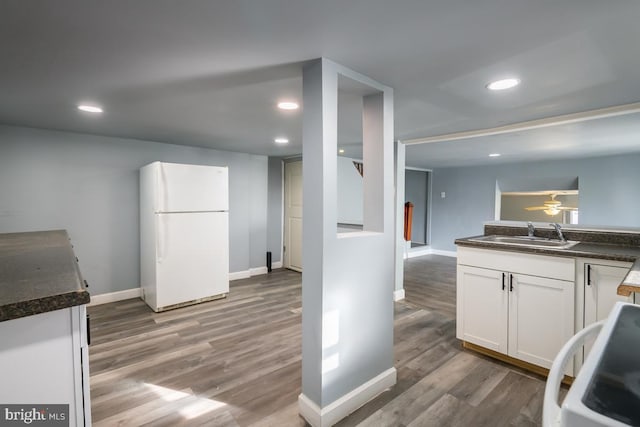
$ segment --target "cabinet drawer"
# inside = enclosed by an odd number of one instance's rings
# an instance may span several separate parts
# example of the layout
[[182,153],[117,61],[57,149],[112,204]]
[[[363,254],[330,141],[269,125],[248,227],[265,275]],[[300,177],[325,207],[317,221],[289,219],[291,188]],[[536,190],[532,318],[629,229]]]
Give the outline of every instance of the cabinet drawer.
[[575,262],[574,258],[569,258],[554,256],[512,252],[464,247],[459,246],[457,249],[457,260],[458,264],[490,269],[550,278],[574,282],[575,272]]

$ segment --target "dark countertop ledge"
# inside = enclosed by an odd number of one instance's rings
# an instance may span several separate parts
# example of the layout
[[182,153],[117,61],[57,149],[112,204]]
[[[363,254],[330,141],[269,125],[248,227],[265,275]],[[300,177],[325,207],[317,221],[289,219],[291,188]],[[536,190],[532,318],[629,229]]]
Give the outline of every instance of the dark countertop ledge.
[[455,240],[455,245],[505,251],[529,253],[543,255],[549,255],[575,258],[576,257],[602,259],[627,262],[632,262],[633,264],[622,283],[619,285],[617,293],[624,296],[628,296],[633,292],[640,292],[640,247],[636,246],[630,246],[605,243],[581,242],[567,249],[563,249],[542,247],[538,248],[519,245],[512,245],[501,243],[484,242],[470,240],[481,236],[474,236]]
[[85,287],[67,232],[63,230],[0,234],[0,322],[89,303],[90,296]]

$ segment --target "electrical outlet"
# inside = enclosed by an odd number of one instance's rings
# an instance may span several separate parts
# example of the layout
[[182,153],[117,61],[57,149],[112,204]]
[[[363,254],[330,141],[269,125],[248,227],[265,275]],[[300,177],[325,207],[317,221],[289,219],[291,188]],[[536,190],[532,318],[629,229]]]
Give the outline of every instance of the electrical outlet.
[[446,193],[445,192],[441,192],[441,198],[445,199],[444,198],[446,197]]

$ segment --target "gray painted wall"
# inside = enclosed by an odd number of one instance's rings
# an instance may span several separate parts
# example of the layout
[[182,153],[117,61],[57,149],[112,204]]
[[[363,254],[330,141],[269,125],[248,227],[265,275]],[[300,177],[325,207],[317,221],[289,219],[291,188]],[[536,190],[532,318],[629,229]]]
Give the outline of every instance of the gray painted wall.
[[[268,158],[265,156],[255,156],[250,156],[251,168],[249,178],[249,219],[248,226],[250,230],[250,260],[249,263],[250,267],[259,267],[266,266],[266,257],[268,209]],[[232,214],[230,211],[230,221]],[[259,244],[251,244],[259,242]]]
[[[495,188],[497,179],[503,191],[517,191],[518,187],[508,183],[534,181],[541,177],[545,177],[545,185],[552,185],[556,178],[563,186],[554,188],[570,187],[570,181],[579,179],[580,225],[604,225],[636,227],[640,226],[640,192],[637,184],[640,180],[640,153],[628,155],[510,164],[475,167],[434,169],[432,177],[433,181],[432,218],[432,247],[436,249],[455,251],[455,238],[482,234],[484,221],[493,221],[495,217]],[[439,194],[446,191],[446,198],[442,199]],[[520,190],[532,191],[524,188]]]
[[427,208],[428,180],[428,175],[426,171],[406,170],[405,175],[405,201],[410,201],[414,204],[413,213],[411,241],[421,243],[427,243],[426,238]]
[[51,229],[67,229],[74,244],[82,273],[90,284],[90,292],[94,295],[139,287],[139,207],[138,168],[155,160],[170,162],[229,166],[230,198],[230,271],[235,272],[263,266],[267,243],[267,157],[245,154],[135,140],[14,127],[0,126],[0,232],[33,231]]
[[283,233],[282,227],[283,189],[283,163],[281,158],[269,157],[268,162],[268,196],[267,219],[267,250],[272,252],[272,263],[282,261]]

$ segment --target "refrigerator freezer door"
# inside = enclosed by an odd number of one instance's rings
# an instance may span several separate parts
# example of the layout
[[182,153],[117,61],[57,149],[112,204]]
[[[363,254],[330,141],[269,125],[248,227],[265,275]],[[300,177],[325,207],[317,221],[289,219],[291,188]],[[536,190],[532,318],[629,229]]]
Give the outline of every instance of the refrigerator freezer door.
[[191,212],[214,211],[228,211],[228,168],[220,167],[164,163],[158,163],[158,181],[156,199],[156,212]]
[[156,224],[158,236],[156,252],[157,284],[157,300],[155,309],[171,306],[227,293],[229,289],[228,226],[228,212],[203,212],[201,213],[188,213],[156,214]]

